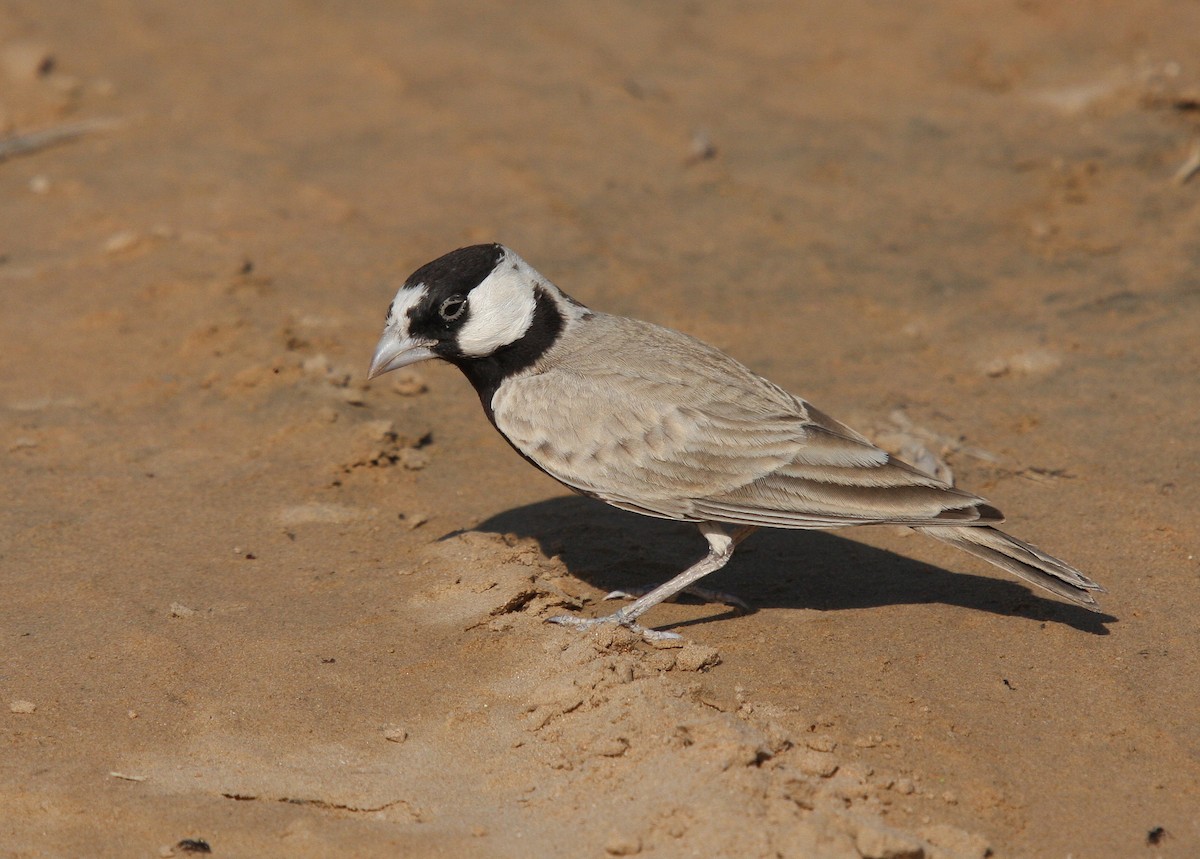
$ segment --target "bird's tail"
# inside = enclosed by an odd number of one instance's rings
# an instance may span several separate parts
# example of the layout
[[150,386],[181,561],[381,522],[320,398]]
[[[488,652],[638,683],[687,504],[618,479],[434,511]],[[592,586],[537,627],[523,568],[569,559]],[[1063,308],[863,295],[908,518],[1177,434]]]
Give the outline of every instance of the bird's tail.
[[913,529],[975,555],[1027,581],[1092,611],[1099,611],[1091,591],[1105,592],[1104,588],[1073,567],[1033,546],[990,526],[926,526]]

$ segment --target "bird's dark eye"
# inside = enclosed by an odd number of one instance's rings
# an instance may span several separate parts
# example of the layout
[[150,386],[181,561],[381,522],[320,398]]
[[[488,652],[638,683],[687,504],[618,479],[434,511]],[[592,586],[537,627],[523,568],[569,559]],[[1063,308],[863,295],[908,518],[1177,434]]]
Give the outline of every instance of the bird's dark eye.
[[443,301],[438,310],[439,314],[444,321],[449,322],[455,321],[463,315],[467,308],[467,302],[465,297],[461,296],[454,296]]

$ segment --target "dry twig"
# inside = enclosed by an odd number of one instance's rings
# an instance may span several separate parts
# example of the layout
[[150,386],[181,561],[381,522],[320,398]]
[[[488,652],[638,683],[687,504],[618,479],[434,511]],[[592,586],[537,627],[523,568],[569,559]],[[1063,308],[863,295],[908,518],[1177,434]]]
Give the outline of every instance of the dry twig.
[[0,162],[16,156],[30,154],[60,143],[69,141],[93,132],[109,130],[120,126],[120,121],[113,118],[98,118],[64,124],[30,132],[14,134],[0,139]]

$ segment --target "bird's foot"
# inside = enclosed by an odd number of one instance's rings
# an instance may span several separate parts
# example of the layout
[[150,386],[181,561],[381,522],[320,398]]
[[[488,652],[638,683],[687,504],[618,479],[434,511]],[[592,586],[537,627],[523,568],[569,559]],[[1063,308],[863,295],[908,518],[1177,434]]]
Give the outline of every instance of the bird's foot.
[[[718,603],[727,605],[747,614],[753,613],[753,608],[746,602],[737,596],[729,593],[692,585],[680,592],[694,596],[707,603]],[[636,599],[652,591],[654,587],[630,587],[632,588],[614,590],[604,596],[602,600],[629,599]],[[674,597],[668,598],[673,601]]]
[[561,615],[548,618],[546,621],[581,630],[591,630],[603,624],[613,624],[622,626],[649,641],[681,640],[682,636],[672,632],[649,629],[627,619],[619,611],[610,615],[599,618],[584,618],[567,615]]

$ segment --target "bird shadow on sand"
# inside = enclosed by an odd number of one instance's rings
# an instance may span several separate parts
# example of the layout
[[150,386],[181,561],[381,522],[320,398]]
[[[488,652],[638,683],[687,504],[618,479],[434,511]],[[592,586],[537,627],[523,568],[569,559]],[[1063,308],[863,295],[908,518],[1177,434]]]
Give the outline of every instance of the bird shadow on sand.
[[[790,608],[829,611],[890,605],[939,603],[1041,622],[1061,623],[1092,634],[1108,635],[1107,624],[1118,621],[1113,615],[1097,613],[1035,593],[1021,582],[951,571],[827,532],[761,529],[740,546],[726,567],[702,580],[703,586],[735,594],[756,608]],[[545,555],[559,557],[572,575],[602,590],[661,584],[703,556],[707,545],[693,524],[654,519],[618,510],[600,502],[577,496],[562,496],[526,505],[492,516],[471,530],[536,539]],[[672,626],[705,623],[734,614],[723,608],[719,614]],[[912,538],[912,552],[917,555],[934,541]],[[964,565],[978,562],[963,554]]]

